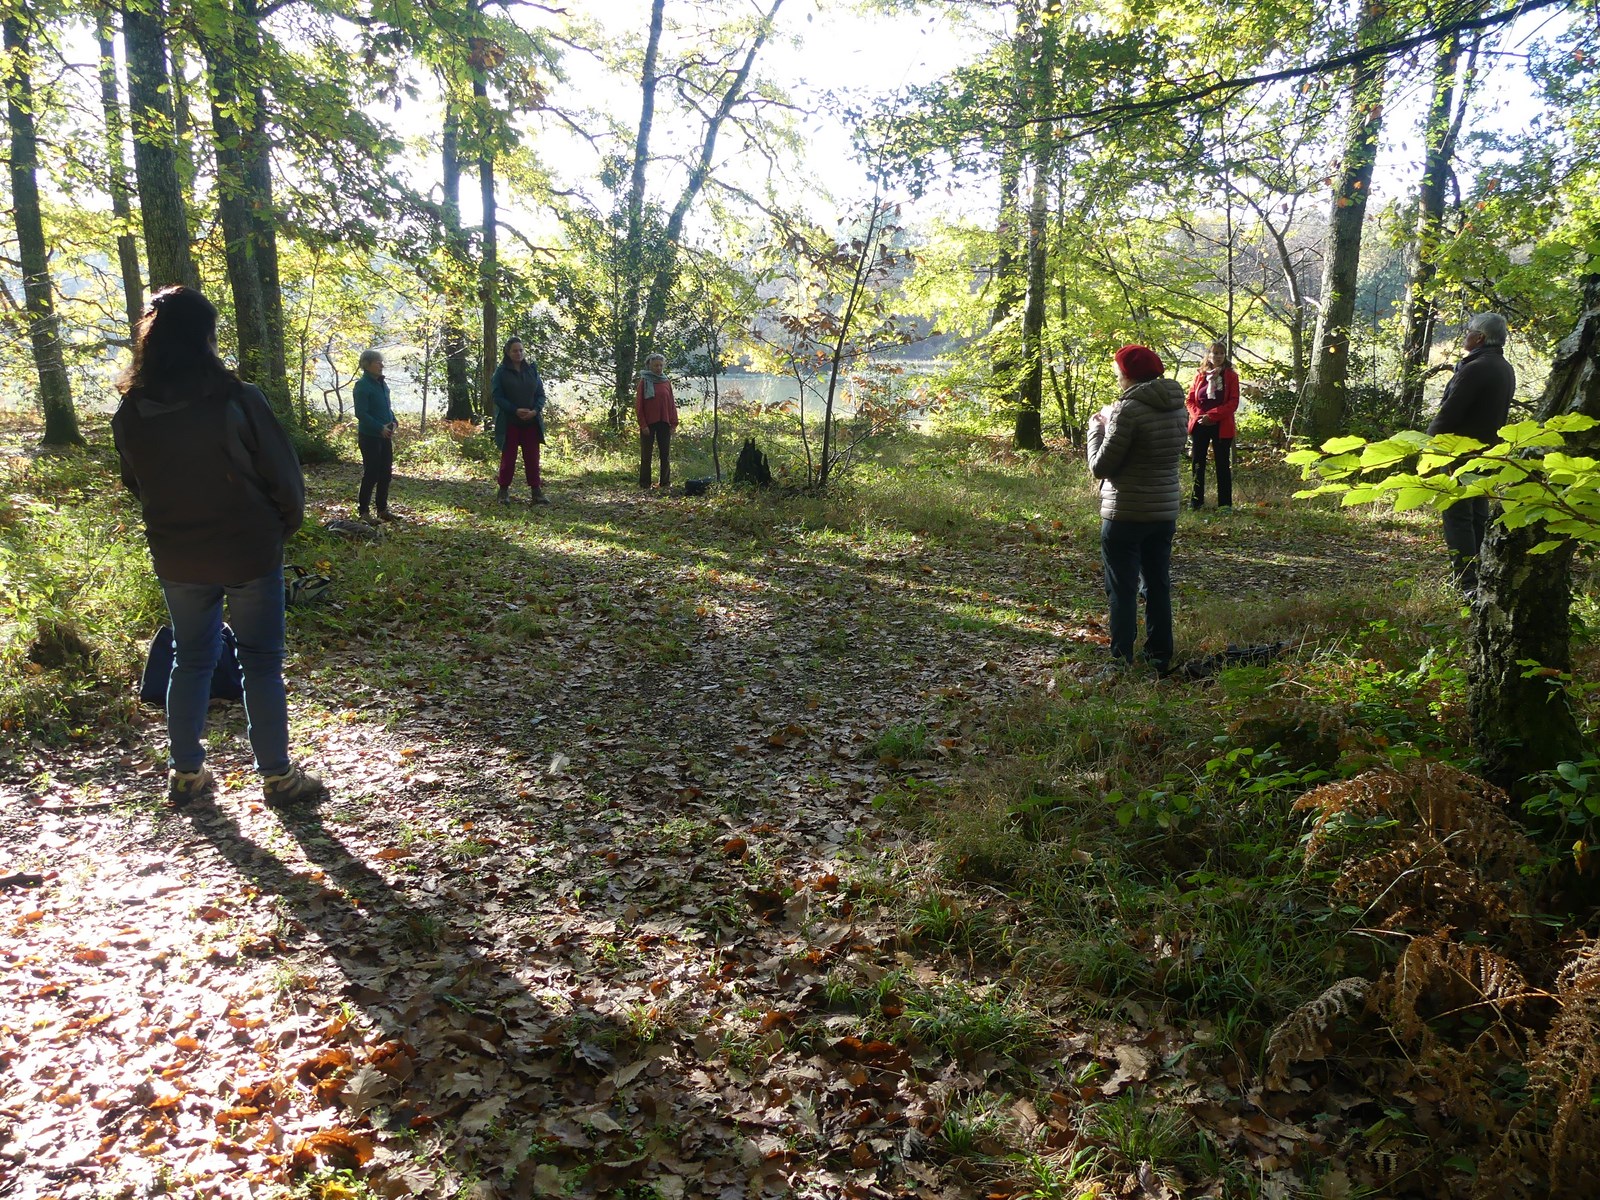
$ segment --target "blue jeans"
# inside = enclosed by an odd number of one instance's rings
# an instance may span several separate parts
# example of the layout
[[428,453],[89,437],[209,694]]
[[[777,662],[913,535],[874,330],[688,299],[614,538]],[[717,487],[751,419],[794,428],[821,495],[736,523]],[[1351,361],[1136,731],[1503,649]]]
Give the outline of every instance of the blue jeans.
[[174,632],[174,665],[166,693],[170,767],[188,773],[199,769],[206,757],[201,738],[205,727],[212,676],[221,653],[224,598],[236,639],[241,668],[249,738],[258,770],[264,775],[282,774],[290,766],[286,693],[283,675],[285,624],[283,572],[281,566],[264,576],[242,584],[220,585],[160,581]]
[[1145,657],[1163,668],[1170,664],[1174,651],[1170,575],[1171,548],[1176,521],[1106,520],[1102,522],[1101,537],[1105,584],[1110,606],[1111,653],[1114,658],[1132,663],[1137,632],[1139,597],[1144,595],[1146,612]]

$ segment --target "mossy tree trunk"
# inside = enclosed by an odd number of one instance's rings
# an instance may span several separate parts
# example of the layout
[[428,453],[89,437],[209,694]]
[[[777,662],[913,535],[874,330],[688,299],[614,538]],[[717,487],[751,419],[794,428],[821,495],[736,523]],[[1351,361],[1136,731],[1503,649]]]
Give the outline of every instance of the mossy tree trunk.
[[21,15],[8,14],[2,22],[7,71],[4,80],[10,141],[10,181],[27,320],[45,422],[42,446],[66,446],[82,444],[60,340],[60,325],[53,303],[53,284],[49,268],[37,176],[37,142],[29,26]]
[[445,419],[449,421],[469,421],[475,416],[469,370],[470,350],[463,318],[465,303],[461,294],[460,281],[469,267],[465,235],[461,226],[460,199],[459,114],[447,100],[442,136],[442,223],[446,256],[445,313],[442,325],[441,349],[445,358],[447,401]]
[[1036,55],[1031,88],[1035,118],[1029,155],[1032,179],[1027,238],[1028,274],[1022,333],[1022,380],[1013,436],[1015,449],[1044,450],[1042,431],[1042,406],[1045,370],[1046,291],[1048,284],[1049,187],[1054,147],[1053,126],[1046,116],[1051,108],[1060,5],[1050,0],[1038,14]]
[[129,3],[122,12],[127,65],[130,120],[133,134],[135,166],[150,286],[153,291],[175,283],[198,288],[200,281],[190,247],[187,213],[178,165],[162,9],[158,0],[145,7]]
[[117,254],[122,281],[131,344],[134,329],[142,315],[144,303],[143,281],[136,237],[134,232],[124,144],[125,122],[121,102],[114,33],[110,18],[103,14],[96,23],[100,58],[99,73],[107,155],[107,182],[117,229]]
[[1420,423],[1425,378],[1437,315],[1432,293],[1454,150],[1466,109],[1477,49],[1474,42],[1463,82],[1456,86],[1461,54],[1458,37],[1450,37],[1440,44],[1435,65],[1431,99],[1424,126],[1425,162],[1418,192],[1418,209],[1414,256],[1408,285],[1401,353],[1402,375],[1401,404],[1403,424],[1413,428]]
[[[1319,315],[1313,340],[1312,357],[1295,432],[1318,444],[1341,431],[1345,420],[1352,322],[1355,308],[1364,220],[1382,125],[1381,116],[1386,62],[1382,57],[1372,57],[1354,67],[1349,88],[1349,107],[1341,167],[1336,175],[1327,230]],[[1365,9],[1357,41],[1381,19],[1376,4]]]

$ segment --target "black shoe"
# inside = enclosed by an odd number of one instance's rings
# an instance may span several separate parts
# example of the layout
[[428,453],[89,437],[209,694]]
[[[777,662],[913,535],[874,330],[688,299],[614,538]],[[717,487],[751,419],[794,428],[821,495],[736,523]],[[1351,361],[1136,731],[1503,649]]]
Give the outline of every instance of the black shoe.
[[530,503],[534,505],[546,505],[550,503],[549,499],[542,494],[542,489],[534,488],[531,493]]
[[396,522],[402,520],[398,515],[386,509],[378,511],[378,519],[383,522]]
[[364,522],[371,523],[372,517],[369,509],[365,507],[358,508],[358,519]]
[[509,487],[499,487],[497,495],[497,501],[501,504],[510,504]]

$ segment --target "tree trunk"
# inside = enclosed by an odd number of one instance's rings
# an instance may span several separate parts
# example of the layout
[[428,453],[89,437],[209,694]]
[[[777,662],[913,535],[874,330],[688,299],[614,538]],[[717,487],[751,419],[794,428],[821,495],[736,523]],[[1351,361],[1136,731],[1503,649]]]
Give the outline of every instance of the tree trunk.
[[479,148],[478,164],[482,215],[482,241],[479,277],[483,335],[480,391],[485,411],[491,406],[490,389],[492,375],[499,362],[497,209],[495,193],[495,159],[494,140],[489,118],[487,83],[481,72],[474,79],[474,95],[478,102]]
[[[1571,566],[1575,549],[1570,540],[1548,554],[1532,555],[1532,548],[1549,537],[1540,522],[1515,531],[1504,528],[1495,505],[1479,562],[1480,591],[1473,609],[1469,691],[1469,709],[1474,741],[1485,762],[1484,776],[1508,788],[1520,778],[1590,754],[1560,675],[1571,672],[1570,637]],[[1558,346],[1537,415],[1541,421],[1568,412],[1600,418],[1600,276],[1590,276],[1585,282],[1584,311],[1574,332]],[[1591,432],[1577,448],[1579,453],[1593,453],[1597,439]],[[1530,661],[1545,673],[1528,674]]]
[[252,207],[255,201],[241,149],[244,137],[238,117],[243,115],[239,74],[233,46],[234,22],[230,16],[220,32],[213,31],[201,45],[209,68],[216,175],[216,202],[223,233],[225,261],[233,301],[239,372],[243,378],[264,388],[272,373],[267,346],[269,338]]
[[10,177],[25,305],[45,424],[41,446],[64,446],[82,444],[61,346],[59,322],[53,306],[53,294],[37,179],[37,149],[28,29],[20,16],[8,15],[3,20],[3,40],[8,70],[4,81],[10,139]]
[[133,229],[124,144],[125,123],[121,104],[113,29],[109,17],[102,15],[97,22],[101,95],[105,124],[108,176],[107,181],[117,233],[117,249],[131,343],[135,328],[143,313],[144,293],[136,238]]
[[442,137],[442,211],[446,257],[445,315],[442,324],[441,346],[446,368],[447,407],[445,417],[446,421],[471,421],[475,415],[470,382],[470,353],[462,314],[465,306],[459,283],[470,267],[461,226],[460,201],[459,117],[455,109],[447,104]]
[[[1013,445],[1020,450],[1043,450],[1042,421],[1048,245],[1049,189],[1053,148],[1052,127],[1048,120],[1036,119],[1031,149],[1032,190],[1028,226],[1028,284],[1023,323],[1023,378],[1013,437]],[[1038,26],[1039,42],[1033,77],[1032,99],[1036,118],[1048,113],[1053,92],[1053,76],[1059,6],[1052,1],[1040,12]]]
[[195,206],[195,183],[198,173],[194,150],[195,124],[191,112],[190,87],[184,47],[181,41],[168,34],[167,51],[170,62],[170,79],[174,154],[187,209],[193,210]]
[[[1002,143],[999,171],[1000,192],[996,232],[997,244],[995,266],[996,295],[989,322],[990,378],[993,401],[1008,409],[1020,396],[1018,370],[1012,333],[1008,328],[1024,296],[1025,286],[1018,249],[1021,230],[1022,126],[1014,121],[1009,124]],[[1024,27],[1025,10],[1019,5],[1018,27],[1012,39],[1013,75],[1013,111],[1019,115],[1025,110],[1028,40]]]
[[[1319,316],[1314,337],[1313,356],[1295,432],[1318,444],[1339,432],[1345,421],[1351,326],[1355,307],[1364,219],[1382,124],[1381,117],[1385,64],[1381,56],[1365,60],[1354,69],[1349,89],[1350,103],[1342,165],[1336,181],[1329,218]],[[1357,43],[1369,40],[1362,35],[1376,20],[1376,5],[1365,10]]]
[[615,385],[612,416],[613,426],[620,428],[633,399],[633,381],[639,352],[640,304],[643,283],[644,205],[647,169],[657,81],[657,62],[663,22],[665,0],[652,0],[649,33],[641,74],[642,100],[640,122],[636,135],[626,212],[622,306],[618,322],[619,334],[615,354]]
[[666,315],[677,273],[677,249],[686,217],[709,177],[720,128],[740,98],[755,60],[772,29],[783,0],[773,0],[770,10],[765,14],[739,67],[707,124],[699,157],[668,219],[664,233],[663,253],[648,290],[641,327],[643,340],[653,345],[660,326]]
[[[1460,53],[1459,41],[1452,36],[1440,44],[1436,62],[1430,102],[1424,125],[1425,159],[1418,194],[1418,209],[1414,258],[1410,275],[1401,350],[1401,411],[1404,425],[1415,428],[1420,422],[1427,365],[1437,315],[1430,288],[1437,271],[1436,257],[1444,213],[1452,158],[1467,100],[1468,84],[1464,82],[1459,105],[1455,95]],[[1470,59],[1467,71],[1469,80],[1473,69]],[[1477,47],[1475,42],[1471,58],[1475,60]]]
[[127,65],[130,118],[134,140],[134,157],[151,290],[177,283],[199,288],[199,278],[191,252],[183,190],[178,168],[166,57],[166,37],[159,0],[154,0],[148,13],[137,7],[124,8],[123,23]]

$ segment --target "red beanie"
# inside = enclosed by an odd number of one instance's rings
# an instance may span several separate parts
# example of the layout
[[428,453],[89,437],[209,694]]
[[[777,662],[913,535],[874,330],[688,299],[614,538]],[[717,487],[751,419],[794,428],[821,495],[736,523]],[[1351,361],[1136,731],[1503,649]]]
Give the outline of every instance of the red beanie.
[[1121,347],[1113,356],[1115,363],[1130,380],[1136,383],[1143,382],[1160,377],[1164,372],[1164,363],[1156,352],[1146,346],[1135,344],[1129,344]]

